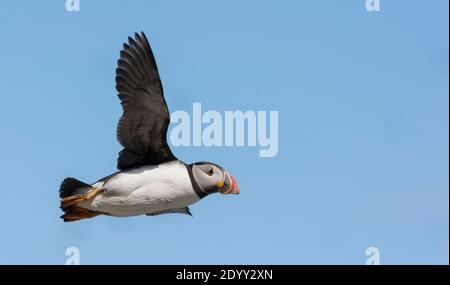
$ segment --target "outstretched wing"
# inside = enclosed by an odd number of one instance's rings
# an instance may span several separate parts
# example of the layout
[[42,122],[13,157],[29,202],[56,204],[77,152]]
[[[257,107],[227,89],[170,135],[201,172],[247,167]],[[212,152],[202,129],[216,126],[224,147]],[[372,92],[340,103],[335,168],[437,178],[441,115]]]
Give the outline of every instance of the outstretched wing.
[[123,114],[119,121],[117,129],[117,139],[124,148],[119,154],[117,167],[121,170],[147,164],[158,164],[176,159],[167,144],[166,135],[170,119],[169,112],[164,98],[163,91],[155,59],[145,35],[142,31],[140,35],[136,33],[134,38],[128,37],[128,44],[125,43],[121,52],[116,71],[116,86],[123,110]]

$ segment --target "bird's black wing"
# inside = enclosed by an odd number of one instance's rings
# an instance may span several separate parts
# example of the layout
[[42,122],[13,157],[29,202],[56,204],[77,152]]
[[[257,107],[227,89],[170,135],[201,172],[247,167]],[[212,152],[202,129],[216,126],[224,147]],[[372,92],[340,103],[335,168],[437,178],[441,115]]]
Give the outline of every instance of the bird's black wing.
[[121,170],[148,164],[158,164],[169,161],[176,160],[167,143],[166,135],[170,119],[169,112],[164,98],[163,91],[155,59],[145,35],[142,31],[140,35],[136,33],[134,38],[128,37],[128,44],[125,43],[121,52],[116,71],[116,86],[123,110],[123,114],[118,123],[117,132],[117,139],[124,148],[119,154],[117,167]]

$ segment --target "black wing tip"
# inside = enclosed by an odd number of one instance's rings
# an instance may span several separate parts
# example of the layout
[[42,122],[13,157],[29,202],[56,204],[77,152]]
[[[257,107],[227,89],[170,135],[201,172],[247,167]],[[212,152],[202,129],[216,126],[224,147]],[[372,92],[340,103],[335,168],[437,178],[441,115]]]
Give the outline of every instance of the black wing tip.
[[146,37],[145,33],[141,30],[140,32],[135,32],[135,38],[139,38],[146,39]]
[[138,32],[135,32],[134,35],[134,39],[132,36],[128,36],[128,43],[124,43],[123,46],[124,49],[129,48],[130,45],[135,42],[144,42],[148,43],[148,40],[146,34],[142,31]]
[[138,44],[141,44],[142,46],[143,41],[140,35],[136,32],[134,36],[134,42]]
[[141,33],[135,32],[134,38],[135,42],[139,42],[140,43],[144,45],[142,46],[147,46],[149,47],[150,45],[145,33],[142,31],[139,32]]

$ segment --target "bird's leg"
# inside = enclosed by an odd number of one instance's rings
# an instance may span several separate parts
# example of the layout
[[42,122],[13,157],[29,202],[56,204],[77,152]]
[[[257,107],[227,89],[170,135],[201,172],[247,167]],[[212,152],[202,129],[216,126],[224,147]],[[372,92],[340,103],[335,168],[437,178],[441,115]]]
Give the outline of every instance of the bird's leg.
[[92,198],[98,194],[104,191],[102,190],[104,189],[97,188],[93,188],[93,190],[89,191],[86,195],[86,200],[88,200]]
[[76,206],[74,206],[64,215],[62,217],[66,222],[75,221],[82,219],[95,217],[96,216],[101,215],[104,213],[93,211],[92,211]]
[[66,197],[62,199],[61,200],[61,208],[65,208],[69,206],[75,205],[83,201],[89,200],[96,196],[98,194],[104,191],[102,190],[104,189],[97,188],[93,188],[92,190],[85,194],[79,194]]

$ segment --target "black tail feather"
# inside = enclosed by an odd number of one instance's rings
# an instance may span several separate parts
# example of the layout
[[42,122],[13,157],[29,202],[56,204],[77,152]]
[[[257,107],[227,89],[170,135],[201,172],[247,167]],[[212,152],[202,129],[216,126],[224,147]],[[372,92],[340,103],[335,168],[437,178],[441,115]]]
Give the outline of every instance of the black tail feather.
[[87,187],[91,188],[92,186],[73,178],[65,178],[61,184],[59,191],[59,195],[61,199],[66,197],[71,196],[76,194],[76,190]]

